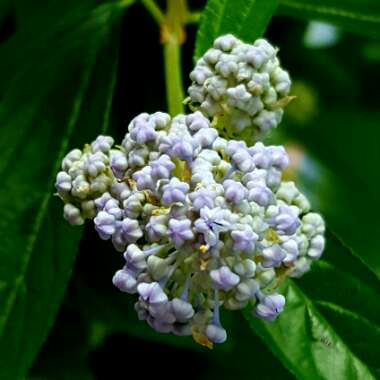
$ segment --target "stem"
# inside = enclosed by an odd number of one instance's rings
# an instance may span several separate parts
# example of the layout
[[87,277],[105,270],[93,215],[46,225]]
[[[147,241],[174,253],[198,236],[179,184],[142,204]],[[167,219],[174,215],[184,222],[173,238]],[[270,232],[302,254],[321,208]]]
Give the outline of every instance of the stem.
[[181,46],[185,39],[185,34],[184,27],[186,23],[186,17],[188,12],[186,0],[167,0],[167,5],[166,22],[162,26],[162,41],[164,45],[164,60],[166,84],[166,88],[168,111],[172,116],[184,112],[184,107],[183,103],[184,95],[182,79],[181,50]]
[[141,0],[141,2],[161,28],[161,38],[164,50],[164,59],[167,105],[168,111],[171,116],[184,113],[184,107],[183,103],[184,95],[182,76],[181,53],[181,46],[185,38],[185,34],[184,27],[188,21],[189,13],[186,0],[167,0],[167,10],[165,15],[157,5],[154,0]]
[[213,319],[213,323],[218,326],[220,326],[220,322],[219,305],[219,292],[216,288],[214,291],[214,300]]
[[163,13],[156,3],[155,4],[154,0],[141,0],[141,2],[154,19],[159,25],[163,24],[165,20],[165,17]]
[[167,105],[170,116],[174,116],[184,112],[184,107],[183,103],[184,95],[182,79],[181,54],[181,48],[177,38],[170,36],[164,43],[164,61],[165,69],[166,87]]

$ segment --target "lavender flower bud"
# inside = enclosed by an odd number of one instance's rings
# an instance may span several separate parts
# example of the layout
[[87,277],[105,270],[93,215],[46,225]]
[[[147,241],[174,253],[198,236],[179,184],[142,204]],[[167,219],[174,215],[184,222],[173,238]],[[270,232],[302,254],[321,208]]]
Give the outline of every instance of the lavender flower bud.
[[196,220],[194,225],[197,232],[202,233],[206,242],[210,246],[214,246],[218,243],[220,233],[230,230],[230,224],[228,220],[226,220],[226,215],[225,211],[219,207],[212,209],[207,208],[209,207],[205,207],[200,210],[200,218]]
[[276,267],[280,266],[282,261],[286,258],[286,254],[281,248],[278,244],[275,244],[271,246],[266,248],[262,251],[263,260],[262,264],[264,268]]
[[152,282],[154,283],[141,283],[137,286],[137,290],[140,296],[144,301],[149,302],[149,304],[155,305],[164,303],[168,302],[168,298],[164,292],[163,291],[161,287],[157,282]]
[[210,146],[214,142],[218,135],[218,133],[215,129],[211,128],[202,128],[194,134],[193,138],[201,147],[205,148]]
[[111,148],[114,143],[114,139],[112,138],[113,137],[101,135],[97,137],[95,141],[91,143],[91,148],[94,153],[99,152],[106,154],[110,151]]
[[189,199],[191,200],[194,210],[199,211],[204,207],[206,207],[210,209],[213,208],[214,204],[215,194],[210,190],[204,187],[202,187],[197,190],[189,194]]
[[140,120],[136,118],[131,124],[133,124],[131,128],[130,129],[130,134],[131,138],[139,144],[144,144],[148,142],[149,141],[155,140],[157,134],[155,130],[153,122]]
[[124,153],[120,151],[111,151],[110,160],[110,166],[116,178],[122,179],[123,178],[128,167],[128,164],[127,159]]
[[102,196],[96,199],[95,200],[95,204],[97,208],[99,211],[103,210],[106,204],[109,200],[114,199],[109,192],[106,192],[102,194]]
[[170,177],[172,171],[175,167],[175,165],[171,160],[169,156],[165,154],[164,154],[154,161],[153,160],[150,164],[151,170],[151,174],[155,179],[168,178]]
[[187,322],[192,318],[194,314],[194,310],[191,304],[179,298],[174,298],[171,302],[171,308],[174,315],[177,321],[183,323]]
[[227,336],[226,330],[222,327],[214,324],[209,324],[206,329],[206,334],[209,340],[213,342],[218,344],[226,342]]
[[249,189],[248,198],[250,201],[254,201],[255,202],[259,205],[265,207],[272,203],[274,197],[272,192],[268,187],[260,185],[259,185]]
[[133,174],[133,178],[136,182],[138,191],[139,190],[143,190],[147,189],[154,190],[155,186],[155,182],[153,181],[152,174],[152,170],[150,166],[146,166],[141,169],[141,170],[137,171]]
[[298,209],[287,206],[280,206],[278,215],[268,221],[268,223],[274,227],[278,232],[279,234],[286,235],[293,235],[299,227],[301,223],[298,217]]
[[276,319],[278,315],[282,312],[285,304],[285,297],[279,294],[274,294],[272,295],[264,296],[257,305],[255,309],[255,314],[259,317],[268,321],[272,321]]
[[245,199],[247,193],[247,189],[239,182],[232,180],[226,180],[223,182],[223,186],[225,191],[225,196],[228,201],[235,204],[239,204],[243,199]]
[[167,229],[168,217],[165,215],[160,215],[156,216],[151,216],[148,223],[147,224],[145,230],[147,231],[148,235],[150,241],[154,242],[158,241],[166,236],[167,236],[168,228]]
[[286,254],[285,258],[283,260],[284,263],[293,263],[296,259],[298,256],[299,252],[298,245],[296,241],[292,239],[290,239],[281,244],[282,248]]
[[308,256],[313,259],[318,259],[321,255],[324,249],[325,244],[325,240],[323,236],[321,235],[316,235],[318,236],[313,237],[310,242],[310,247],[307,253]]
[[239,276],[234,273],[226,266],[221,266],[219,269],[210,271],[210,276],[212,280],[213,284],[213,285],[219,289],[228,290],[232,288],[238,284],[240,280]]
[[116,220],[114,216],[104,211],[100,211],[94,219],[95,227],[95,228],[99,234],[99,235],[103,240],[107,240],[115,233],[116,229],[116,224],[115,222]]
[[115,274],[112,280],[113,284],[121,290],[121,291],[126,292],[132,294],[136,292],[137,282],[137,281],[133,272],[127,269],[121,269],[123,270],[118,270]]
[[69,175],[65,172],[62,171],[58,173],[56,180],[55,186],[58,192],[61,196],[63,196],[69,193],[72,187],[71,180],[71,176]]
[[196,132],[204,128],[209,128],[210,124],[208,119],[203,116],[201,112],[197,111],[199,112],[196,112],[186,116],[186,123],[188,127],[191,131]]
[[138,221],[133,219],[127,218],[125,218],[121,223],[121,229],[123,236],[127,242],[133,243],[143,236],[143,233],[139,225]]
[[182,137],[184,138],[173,139],[172,142],[171,155],[176,158],[181,159],[179,160],[191,161],[195,152],[196,146],[197,148],[196,141],[189,138]]
[[168,235],[170,240],[174,243],[176,247],[181,247],[187,240],[191,240],[195,237],[191,229],[191,222],[189,219],[185,219],[181,220],[171,219],[169,222]]
[[184,202],[186,198],[185,194],[189,191],[189,186],[187,183],[179,181],[178,179],[174,177],[170,181],[167,185],[163,186],[163,193],[162,198],[163,204],[168,205],[172,203],[179,202],[184,203]]
[[255,244],[258,239],[258,235],[254,232],[253,232],[251,228],[247,226],[244,230],[235,230],[231,232],[231,236],[233,240],[234,244],[233,246],[234,250],[240,251],[248,253],[252,253],[255,247]]
[[132,268],[135,270],[139,270],[139,271],[144,269],[147,267],[146,258],[144,254],[137,245],[133,244],[129,244],[126,251],[125,250],[124,257],[125,259],[128,267]]

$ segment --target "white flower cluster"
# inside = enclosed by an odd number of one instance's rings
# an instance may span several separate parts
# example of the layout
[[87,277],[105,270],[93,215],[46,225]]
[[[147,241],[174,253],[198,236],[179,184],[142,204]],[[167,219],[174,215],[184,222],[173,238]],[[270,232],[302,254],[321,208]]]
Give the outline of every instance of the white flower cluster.
[[[57,176],[57,188],[63,199],[76,206],[83,218],[82,198],[95,205],[94,225],[102,239],[110,239],[117,250],[124,253],[125,266],[114,274],[113,282],[122,291],[139,295],[135,308],[139,318],[148,322],[151,327],[160,332],[171,332],[178,335],[191,335],[200,343],[208,345],[224,342],[227,335],[220,322],[219,308],[242,309],[252,302],[255,316],[271,321],[283,310],[285,298],[273,290],[284,276],[299,276],[309,269],[310,263],[321,256],[324,245],[324,222],[318,214],[310,212],[310,204],[292,182],[282,182],[282,173],[288,164],[288,156],[282,146],[265,146],[260,142],[248,147],[245,142],[225,139],[210,125],[210,121],[199,112],[173,117],[159,112],[154,114],[141,114],[130,123],[127,134],[118,150],[111,149],[112,139],[101,136],[102,141],[109,141],[107,149],[99,150],[97,140],[87,152],[73,151],[63,160],[63,171]],[[103,173],[107,173],[102,191],[82,193],[75,190],[74,181],[84,182],[89,189]]]
[[198,109],[207,116],[214,118],[220,128],[224,128],[224,132],[230,138],[242,138],[250,142],[261,137],[269,130],[276,127],[282,119],[283,109],[292,98],[288,96],[290,89],[291,82],[287,71],[283,70],[276,55],[277,51],[266,39],[257,39],[253,45],[244,43],[232,35],[228,34],[217,38],[211,48],[198,60],[194,69],[190,75],[192,83],[188,90],[190,104],[193,109]]

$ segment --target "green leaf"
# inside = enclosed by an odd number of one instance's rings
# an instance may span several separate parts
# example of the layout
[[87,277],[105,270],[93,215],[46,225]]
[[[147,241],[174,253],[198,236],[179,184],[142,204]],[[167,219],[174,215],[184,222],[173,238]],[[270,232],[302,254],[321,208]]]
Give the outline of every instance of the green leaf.
[[0,224],[0,351],[1,360],[0,378],[7,379],[23,378],[51,327],[70,275],[81,230],[70,227],[61,217],[62,203],[56,198],[52,198],[54,179],[62,158],[69,148],[80,145],[94,137],[106,127],[108,123],[117,66],[118,30],[123,8],[117,4],[106,4],[80,13],[71,12],[43,35],[35,35],[29,30],[30,40],[24,34],[14,38],[2,47],[0,54],[4,58],[0,64],[0,124],[0,170],[2,181],[0,196],[0,206],[2,213]]
[[195,55],[196,59],[200,57],[207,49],[211,47],[215,38],[226,33],[231,33],[248,42],[252,42],[257,38],[263,35],[268,24],[276,9],[278,4],[278,0],[209,0],[203,13],[202,14],[196,40]]
[[304,379],[375,379],[374,374],[380,375],[380,367],[376,357],[380,336],[380,306],[377,301],[380,291],[380,283],[373,273],[332,235],[328,233],[328,246],[321,260],[314,265],[311,271],[300,280],[289,280],[280,289],[286,297],[286,307],[284,313],[272,324],[258,320],[246,309],[245,315],[254,330],[297,378]]
[[358,109],[351,110],[335,108],[336,109],[325,109],[313,122],[302,128],[292,124],[287,125],[289,134],[304,146],[307,150],[298,169],[299,178],[304,184],[303,188],[313,202],[324,215],[330,228],[339,235],[344,242],[367,263],[376,274],[380,277],[380,241],[378,234],[380,223],[376,210],[380,210],[380,204],[378,193],[380,186],[380,172],[378,168],[380,160],[380,151],[377,146],[380,138],[380,130],[378,126],[379,112],[368,112]]
[[356,33],[373,36],[378,38],[380,31],[380,3],[376,0],[287,0],[280,0],[279,13],[293,17],[298,17],[309,20],[321,20],[335,24],[343,28]]

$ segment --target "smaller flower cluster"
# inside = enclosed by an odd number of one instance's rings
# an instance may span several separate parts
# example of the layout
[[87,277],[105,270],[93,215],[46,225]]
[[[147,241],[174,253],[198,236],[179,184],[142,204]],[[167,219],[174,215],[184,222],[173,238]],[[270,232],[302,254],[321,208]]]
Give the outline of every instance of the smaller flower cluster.
[[108,190],[114,180],[109,164],[112,152],[111,148],[114,142],[111,137],[102,135],[89,145],[86,145],[83,150],[75,149],[68,153],[62,161],[62,169],[57,176],[55,186],[59,196],[65,202],[64,211],[64,216],[72,225],[79,225],[83,224],[86,218],[92,219],[96,214],[96,209],[94,200],[100,196]]
[[291,99],[288,95],[291,83],[288,73],[282,69],[276,55],[277,51],[269,42],[263,39],[257,39],[253,45],[244,43],[232,35],[228,34],[220,37],[215,40],[213,45],[197,62],[190,76],[193,82],[188,90],[192,107],[199,110],[209,117],[217,117],[218,128],[223,125],[225,134],[230,138],[243,138],[247,141],[253,141],[252,138],[260,137],[266,132],[279,124],[283,115],[283,109]]
[[[116,250],[124,253],[125,266],[114,274],[113,282],[122,291],[140,296],[135,306],[139,318],[148,322],[158,332],[171,332],[178,335],[192,335],[201,344],[223,343],[228,335],[220,322],[220,306],[233,310],[245,308],[249,302],[255,304],[254,315],[272,322],[283,309],[286,299],[273,290],[284,276],[299,276],[309,269],[310,263],[321,256],[324,245],[324,222],[318,214],[310,212],[309,203],[292,182],[282,182],[282,173],[288,164],[288,156],[282,146],[266,146],[260,142],[248,147],[245,142],[221,138],[208,119],[199,112],[174,117],[158,112],[154,114],[141,114],[130,123],[127,133],[119,149],[112,149],[113,140],[102,135],[82,152],[76,150],[69,153],[63,161],[62,170],[57,177],[57,189],[64,200],[77,209],[81,217],[93,217],[96,230],[102,239],[111,240]],[[91,192],[91,185],[107,172],[102,189]],[[75,181],[82,181],[89,190],[84,195],[76,190]],[[82,204],[83,200],[92,204],[91,213],[86,214]],[[78,225],[78,220],[67,218],[71,222]]]

